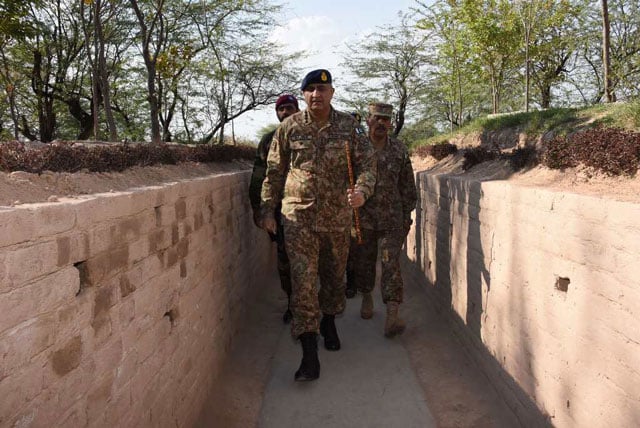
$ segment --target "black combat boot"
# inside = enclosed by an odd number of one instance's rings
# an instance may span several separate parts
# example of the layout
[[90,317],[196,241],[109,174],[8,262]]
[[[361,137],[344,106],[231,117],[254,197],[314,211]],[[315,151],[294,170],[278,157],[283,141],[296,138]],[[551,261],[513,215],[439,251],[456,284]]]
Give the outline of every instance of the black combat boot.
[[300,341],[303,351],[303,355],[300,367],[295,374],[295,381],[309,381],[318,379],[320,370],[320,366],[317,353],[317,337],[316,333],[310,332],[306,332],[299,336]]
[[284,324],[288,324],[291,322],[292,318],[292,313],[290,307],[290,303],[291,297],[289,293],[287,297],[288,299],[287,308],[283,315],[282,319]]
[[353,270],[348,268],[346,271],[346,283],[345,294],[347,298],[354,298],[357,293],[354,276],[354,274]]
[[335,351],[339,350],[341,346],[340,342],[335,325],[334,319],[335,317],[334,315],[330,315],[324,314],[320,324],[320,332],[324,339],[324,344],[326,349],[331,351]]

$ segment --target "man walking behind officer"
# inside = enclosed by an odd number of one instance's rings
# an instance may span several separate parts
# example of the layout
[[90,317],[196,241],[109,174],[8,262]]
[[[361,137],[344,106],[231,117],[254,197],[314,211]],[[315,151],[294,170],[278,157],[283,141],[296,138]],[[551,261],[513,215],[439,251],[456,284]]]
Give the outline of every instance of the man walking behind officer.
[[[317,332],[323,334],[325,349],[336,351],[341,345],[336,329],[334,317],[345,309],[344,278],[353,208],[362,206],[373,191],[375,183],[375,166],[373,149],[363,130],[349,114],[337,111],[330,105],[334,92],[331,75],[328,70],[320,69],[307,73],[300,86],[308,108],[285,119],[275,133],[267,161],[267,171],[262,190],[262,206],[263,224],[266,230],[275,233],[277,224],[273,214],[276,206],[281,202],[286,245],[291,267],[292,291],[292,335],[300,340],[303,351],[301,364],[295,375],[295,381],[315,380],[319,377],[320,366],[317,353]],[[355,181],[354,189],[350,189],[350,165]],[[320,290],[316,289],[318,276],[320,280]]]
[[406,323],[398,316],[399,306],[403,299],[403,283],[401,275],[399,258],[401,250],[412,223],[411,212],[416,207],[417,195],[413,170],[406,146],[399,140],[389,136],[394,108],[389,104],[375,103],[369,105],[369,114],[367,121],[369,128],[369,137],[375,149],[377,160],[377,179],[374,193],[359,210],[362,239],[362,244],[358,245],[352,237],[350,254],[354,268],[355,287],[362,293],[361,318],[370,319],[373,315],[373,300],[371,294],[375,284],[376,274],[376,265],[379,249],[381,254],[381,285],[382,299],[386,306],[386,318],[384,333],[387,338],[403,333]]
[[[249,195],[253,213],[254,222],[258,227],[263,228],[262,220],[260,212],[261,195],[261,191],[266,172],[267,163],[267,157],[275,131],[275,129],[262,137],[258,145],[251,178],[249,190]],[[283,315],[283,321],[286,325],[291,321],[292,315],[290,308],[291,302],[291,282],[289,261],[285,247],[281,215],[281,204],[277,204],[274,213],[274,217],[276,221],[276,234],[269,232],[271,240],[276,242],[277,250],[277,263],[278,271],[281,283],[281,287],[287,296],[287,308]],[[286,94],[281,96],[276,100],[275,108],[277,117],[280,122],[294,113],[299,112],[298,102],[294,95]]]

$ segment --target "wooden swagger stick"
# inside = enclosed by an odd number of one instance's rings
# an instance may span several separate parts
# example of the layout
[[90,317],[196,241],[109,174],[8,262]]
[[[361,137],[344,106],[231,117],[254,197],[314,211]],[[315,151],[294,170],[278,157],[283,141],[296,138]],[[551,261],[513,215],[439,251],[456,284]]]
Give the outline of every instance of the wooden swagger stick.
[[[350,187],[353,192],[355,189],[355,183],[350,151],[349,142],[345,140],[345,147],[349,178]],[[360,219],[359,215],[358,208],[353,208],[355,221],[355,226],[357,241],[358,244],[362,244],[362,235],[360,225]]]

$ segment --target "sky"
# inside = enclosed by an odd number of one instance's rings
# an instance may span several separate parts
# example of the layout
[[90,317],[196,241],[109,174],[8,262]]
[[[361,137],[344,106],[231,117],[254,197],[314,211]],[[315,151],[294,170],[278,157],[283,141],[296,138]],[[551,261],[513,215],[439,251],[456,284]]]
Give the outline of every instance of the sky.
[[[346,43],[356,41],[366,34],[381,26],[392,25],[399,23],[398,11],[408,11],[411,6],[415,6],[415,0],[323,0],[319,1],[303,0],[291,0],[283,7],[282,25],[272,32],[271,39],[283,45],[285,52],[306,51],[308,55],[297,64],[303,72],[300,81],[308,71],[319,68],[328,69],[332,74],[334,86],[338,92],[345,82],[340,80],[341,72],[339,65],[342,60],[341,53]],[[263,127],[277,122],[273,104],[254,111],[246,113],[234,121],[234,129],[237,137],[247,138],[257,143],[259,138],[258,134]],[[305,107],[300,93],[296,93],[301,105],[301,109]]]

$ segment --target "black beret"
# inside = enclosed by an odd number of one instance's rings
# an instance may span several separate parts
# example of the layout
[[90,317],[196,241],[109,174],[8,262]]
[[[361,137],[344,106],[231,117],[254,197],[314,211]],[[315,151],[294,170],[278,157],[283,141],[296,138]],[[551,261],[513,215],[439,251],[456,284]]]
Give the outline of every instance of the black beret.
[[306,75],[302,81],[301,86],[301,90],[304,91],[306,87],[310,84],[318,83],[327,84],[332,84],[332,79],[331,75],[329,71],[325,69],[318,69],[310,72]]

